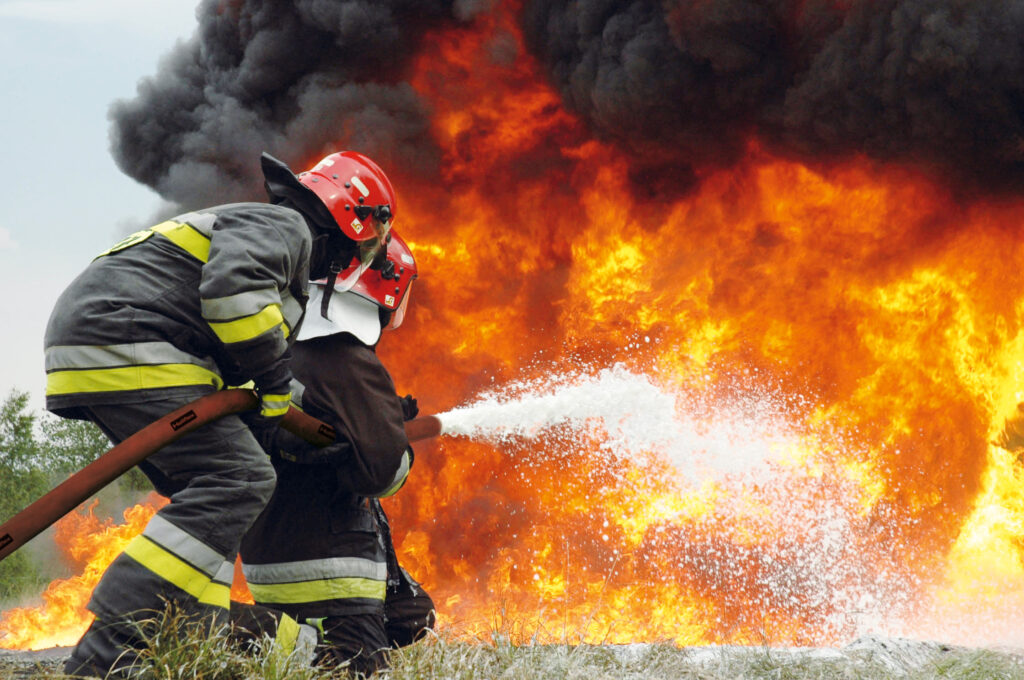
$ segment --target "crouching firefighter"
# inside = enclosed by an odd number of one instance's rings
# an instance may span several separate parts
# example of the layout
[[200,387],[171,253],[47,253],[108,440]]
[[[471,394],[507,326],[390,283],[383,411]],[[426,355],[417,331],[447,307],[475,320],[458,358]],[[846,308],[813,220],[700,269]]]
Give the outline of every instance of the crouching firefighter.
[[272,498],[240,544],[243,572],[258,607],[233,604],[232,618],[244,629],[263,619],[254,632],[275,635],[274,626],[265,622],[283,613],[303,624],[315,625],[321,635],[313,663],[366,674],[387,666],[387,648],[409,644],[434,623],[433,601],[397,562],[387,519],[378,499],[394,494],[404,483],[414,457],[403,424],[417,415],[413,397],[398,398],[392,379],[374,351],[383,330],[400,327],[405,315],[412,281],[418,276],[414,260],[404,241],[392,231],[386,259],[380,267],[364,272],[350,292],[340,292],[322,280],[311,288],[310,313],[293,348],[293,371],[297,382],[292,398],[296,406],[335,427],[335,444],[320,450],[280,430],[272,454],[279,481]]
[[[172,603],[185,619],[215,626],[227,623],[232,569],[241,538],[270,498],[276,475],[259,441],[271,438],[290,404],[290,346],[303,318],[310,277],[325,277],[334,262],[358,261],[358,270],[385,248],[394,197],[392,186],[374,161],[352,151],[329,155],[300,177],[266,153],[260,159],[270,202],[220,205],[183,214],[126,238],[94,259],[59,297],[45,332],[46,407],[61,416],[92,421],[116,444],[171,411],[216,390],[253,381],[261,404],[251,430],[237,415],[222,418],[161,449],[139,465],[157,491],[171,499],[106,570],[87,606],[96,616],[64,667],[68,675],[106,675],[109,671],[128,672],[142,643],[138,624]],[[354,274],[337,283],[342,287],[356,283]]]

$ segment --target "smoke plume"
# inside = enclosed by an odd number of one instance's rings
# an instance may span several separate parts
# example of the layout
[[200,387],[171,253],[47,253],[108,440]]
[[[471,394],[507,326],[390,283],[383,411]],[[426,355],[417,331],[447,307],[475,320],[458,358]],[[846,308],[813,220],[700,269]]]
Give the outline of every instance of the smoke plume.
[[974,185],[1018,188],[1024,180],[1024,42],[1024,2],[977,3],[960,0],[678,0],[620,3],[531,0],[524,17],[531,48],[542,56],[567,103],[590,121],[597,132],[671,166],[698,164],[726,165],[739,156],[752,136],[781,153],[829,159],[856,154],[928,168]]
[[[526,0],[520,16],[528,47],[541,61],[568,108],[582,116],[596,136],[637,152],[636,174],[685,187],[704,167],[725,167],[741,156],[753,139],[777,153],[827,161],[856,154],[931,170],[968,187],[1019,189],[1024,181],[1024,28],[1024,1],[978,2],[954,0]],[[403,70],[433,27],[471,20],[494,3],[439,0],[204,0],[197,10],[199,30],[165,57],[157,74],[141,83],[135,100],[117,102],[112,109],[114,155],[122,170],[175,202],[200,203],[261,196],[256,159],[264,149],[288,162],[307,161],[344,144],[368,153],[383,165],[420,173],[434,173],[439,155],[429,139],[429,108],[403,80]]]
[[197,204],[262,197],[258,158],[263,150],[290,162],[314,159],[336,149],[332,145],[341,141],[368,154],[385,167],[402,166],[426,172],[436,163],[436,153],[426,133],[428,113],[414,91],[399,79],[402,69],[428,27],[452,11],[443,0],[391,0],[386,2],[307,0],[204,0],[197,9],[198,30],[190,40],[181,42],[164,58],[156,75],[140,83],[136,99],[116,102],[111,111],[113,152],[120,169],[174,202]]

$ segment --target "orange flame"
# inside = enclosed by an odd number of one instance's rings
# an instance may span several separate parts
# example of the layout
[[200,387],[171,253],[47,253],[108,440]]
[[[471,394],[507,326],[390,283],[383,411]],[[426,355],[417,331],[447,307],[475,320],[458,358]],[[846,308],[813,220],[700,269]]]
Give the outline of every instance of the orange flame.
[[78,572],[72,577],[56,580],[49,584],[42,594],[43,604],[39,606],[18,608],[0,614],[0,648],[37,650],[57,646],[73,645],[92,621],[92,615],[85,608],[91,593],[103,572],[129,541],[143,529],[151,516],[168,501],[153,493],[143,503],[126,509],[123,514],[124,524],[117,524],[111,519],[98,519],[94,513],[97,500],[67,515],[56,523],[56,539],[62,558]]
[[[708,170],[688,195],[664,195],[633,176],[629,153],[592,139],[546,83],[521,45],[512,4],[473,23],[432,36],[410,79],[435,110],[433,135],[443,151],[442,182],[404,178],[399,230],[412,242],[424,276],[402,337],[388,337],[379,349],[403,388],[439,411],[465,402],[485,386],[619,363],[656,378],[676,399],[680,417],[737,401],[771,402],[791,439],[762,477],[688,478],[666,460],[607,460],[594,442],[535,441],[497,447],[456,438],[420,447],[414,479],[389,505],[402,557],[435,596],[444,622],[484,635],[498,611],[529,640],[831,643],[880,625],[889,632],[992,640],[1017,616],[996,594],[1021,581],[1019,462],[990,443],[1024,394],[1017,376],[1024,353],[1020,223],[1024,201],[962,202],[921,175],[859,159],[819,166],[774,157],[751,140],[746,158],[730,170]],[[998,609],[994,625],[942,626],[976,608]]]
[[[483,636],[497,626],[516,640],[618,642],[833,644],[867,630],[979,643],[999,641],[1019,630],[1023,579],[1024,471],[1016,453],[991,444],[1024,396],[1020,367],[1024,364],[1024,241],[1019,236],[1024,200],[963,200],[913,171],[857,159],[828,164],[775,157],[752,139],[745,158],[730,169],[708,169],[686,195],[670,194],[634,175],[630,153],[596,139],[562,104],[522,45],[514,3],[429,37],[409,79],[434,110],[432,134],[442,153],[441,175],[429,180],[389,168],[402,197],[397,226],[416,252],[421,275],[407,322],[379,347],[402,392],[412,392],[426,410],[441,412],[510,382],[622,365],[653,380],[674,399],[677,415],[702,427],[754,424],[722,449],[740,471],[700,468],[701,445],[678,442],[682,461],[655,449],[633,457],[608,454],[600,427],[496,445],[460,437],[419,444],[410,482],[387,504],[401,560],[434,597],[443,625]],[[767,410],[769,425],[757,425],[758,410]]]
[[[94,512],[97,500],[67,515],[56,523],[55,541],[65,562],[77,573],[73,576],[51,582],[42,594],[43,605],[17,608],[0,613],[0,648],[23,650],[36,650],[59,646],[75,645],[94,617],[86,608],[91,593],[108,566],[134,537],[141,533],[150,519],[169,500],[151,492],[142,503],[128,508],[123,513],[124,522],[118,525],[112,518],[98,519]],[[252,597],[236,562],[236,576],[230,593],[233,600],[251,603]]]

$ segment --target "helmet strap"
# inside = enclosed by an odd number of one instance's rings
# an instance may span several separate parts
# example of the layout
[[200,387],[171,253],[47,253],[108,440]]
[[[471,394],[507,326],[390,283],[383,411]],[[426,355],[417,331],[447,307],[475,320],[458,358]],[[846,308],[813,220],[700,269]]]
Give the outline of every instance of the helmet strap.
[[328,313],[330,298],[334,290],[335,283],[340,270],[336,263],[332,262],[327,276],[326,285],[323,291],[322,295],[320,311],[321,316],[325,319],[329,319]]
[[329,244],[329,236],[326,234],[320,234],[313,238],[311,247],[309,273],[312,280],[323,278],[329,271],[329,267],[333,257]]

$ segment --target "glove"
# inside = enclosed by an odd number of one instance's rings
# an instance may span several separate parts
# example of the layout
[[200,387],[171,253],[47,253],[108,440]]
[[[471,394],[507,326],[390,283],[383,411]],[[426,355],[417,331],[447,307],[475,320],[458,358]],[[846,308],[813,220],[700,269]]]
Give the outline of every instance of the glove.
[[259,416],[256,411],[242,414],[242,418],[259,444],[266,454],[272,458],[276,458],[279,454],[279,447],[277,443],[277,438],[282,431],[279,428],[279,419],[269,419]]
[[334,442],[327,447],[319,448],[309,443],[292,433],[284,430],[278,430],[275,444],[276,455],[282,460],[301,465],[328,465],[338,468],[342,468],[350,463],[353,451],[353,447],[350,441],[344,436],[338,436]]
[[414,419],[419,412],[417,400],[410,395],[406,395],[400,399],[400,402],[404,421],[409,421]]

